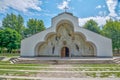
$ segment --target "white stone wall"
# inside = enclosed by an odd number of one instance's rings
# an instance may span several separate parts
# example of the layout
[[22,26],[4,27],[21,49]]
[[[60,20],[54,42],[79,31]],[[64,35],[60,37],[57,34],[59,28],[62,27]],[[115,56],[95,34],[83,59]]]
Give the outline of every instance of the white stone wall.
[[[95,53],[97,57],[112,57],[113,53],[112,55],[112,44],[111,39],[109,39],[100,35],[90,31],[82,28],[80,27],[79,26],[78,22],[78,18],[67,13],[63,13],[57,16],[52,19],[52,24],[50,28],[46,30],[32,36],[23,40],[22,39],[21,46],[21,56],[37,56],[39,51],[37,51],[41,43],[45,42],[46,38],[47,35],[48,37],[48,33],[56,33],[57,27],[57,26],[65,21],[67,21],[71,23],[74,27],[74,32],[76,32],[80,33],[84,35],[86,39],[86,42],[90,42],[94,44],[96,48]],[[62,46],[62,42],[59,47],[57,45],[56,47],[54,53],[55,51],[55,55],[59,55],[60,57],[60,52],[63,45]],[[71,49],[72,48],[74,47],[70,45],[70,44],[65,46],[69,46],[70,50],[71,50],[70,53],[71,54],[76,54],[77,56],[78,52],[74,49]],[[82,50],[78,53],[81,55],[86,54],[88,53],[84,53],[84,51],[83,47],[79,48]],[[49,52],[48,55],[52,54],[51,53],[51,50],[53,49],[47,48],[46,52],[42,51],[45,52],[42,54],[46,54],[44,53]],[[48,45],[47,47],[49,47]]]

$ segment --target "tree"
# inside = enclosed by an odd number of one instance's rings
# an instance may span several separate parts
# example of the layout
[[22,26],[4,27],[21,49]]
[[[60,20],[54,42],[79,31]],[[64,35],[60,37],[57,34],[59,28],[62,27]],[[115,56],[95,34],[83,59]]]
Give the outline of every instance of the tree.
[[87,21],[83,27],[94,32],[99,33],[100,33],[100,27],[99,29],[98,25],[94,20],[90,19],[91,20]]
[[29,36],[37,33],[41,31],[45,30],[44,22],[41,20],[33,19],[29,19],[27,23],[27,27],[25,31],[24,30],[24,34],[25,36]]
[[18,33],[22,35],[24,28],[24,20],[22,16],[20,15],[16,16],[15,14],[11,13],[12,14],[7,14],[5,18],[3,19],[2,23],[2,27],[5,28],[10,28],[17,31]]
[[20,47],[20,42],[22,37],[21,36],[18,32],[9,28],[5,28],[4,30],[0,30],[0,43],[1,51],[3,48],[7,48],[8,52],[12,53],[10,52],[14,49],[19,49]]
[[0,52],[2,53],[4,45],[3,45],[4,43],[3,38],[4,40],[3,36],[4,38],[3,31],[4,30],[0,29]]
[[12,14],[7,14],[5,18],[3,19],[2,23],[2,27],[7,28],[15,29],[17,21],[17,16],[11,13]]
[[106,36],[107,37],[112,39],[112,44],[113,50],[117,49],[119,54],[120,52],[120,21],[114,21],[111,19],[109,20],[108,20],[104,26],[102,31],[102,35]]
[[24,20],[22,16],[20,15],[18,15],[17,18],[17,27],[16,25],[15,29],[18,33],[22,34],[25,28],[24,25]]

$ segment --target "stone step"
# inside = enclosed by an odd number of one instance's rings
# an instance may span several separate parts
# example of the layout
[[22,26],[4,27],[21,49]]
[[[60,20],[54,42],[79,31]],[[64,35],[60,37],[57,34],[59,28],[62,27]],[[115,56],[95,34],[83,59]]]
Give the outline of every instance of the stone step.
[[36,77],[47,77],[51,78],[49,77],[62,78],[75,78],[73,77],[78,78],[82,78],[86,77],[86,74],[84,73],[65,73],[67,72],[63,73],[57,73],[59,72],[50,73],[43,73],[45,72],[36,74]]
[[[88,75],[92,75],[93,71],[92,73],[90,72],[85,72],[83,73],[81,72],[76,73],[72,72],[74,73],[67,72],[69,73],[64,72],[60,73],[56,72],[52,73],[43,73],[45,72],[36,74],[36,77],[39,77],[37,76],[42,77],[49,77],[50,79],[50,77],[63,78],[80,78],[91,77]],[[98,77],[100,77],[101,73],[100,75],[101,71],[100,73],[98,72],[93,72],[96,73],[97,78]],[[109,75],[110,77],[111,77],[111,75]],[[112,76],[112,77],[116,77],[114,76]],[[104,70],[104,72],[105,72],[105,71]]]
[[115,62],[118,64],[120,64],[120,61]]
[[20,60],[13,63],[20,64],[18,63],[23,64],[32,64],[30,63],[39,64],[90,64],[88,63],[93,64],[111,64],[116,63],[112,60]]
[[116,58],[114,59],[113,59],[115,63],[120,64],[120,58]]
[[6,57],[0,57],[0,61],[4,59]]
[[120,58],[115,58],[112,60],[120,60]]
[[18,58],[10,58],[9,61],[13,64],[14,64],[20,61]]

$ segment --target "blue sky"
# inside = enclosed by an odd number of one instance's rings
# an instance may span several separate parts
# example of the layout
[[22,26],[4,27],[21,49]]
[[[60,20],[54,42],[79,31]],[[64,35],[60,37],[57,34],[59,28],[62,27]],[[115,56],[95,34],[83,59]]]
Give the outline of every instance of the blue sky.
[[2,24],[2,20],[6,15],[8,13],[13,13],[17,15],[19,14],[23,16],[25,21],[25,25],[28,20],[28,19],[33,18],[42,19],[44,22],[46,27],[50,27],[51,25],[51,18],[59,14],[60,13],[64,12],[64,9],[65,5],[68,9],[67,11],[72,13],[79,18],[79,22],[80,26],[84,25],[85,22],[90,19],[94,19],[100,25],[104,25],[106,20],[107,20],[111,17],[115,18],[116,19],[120,19],[120,0],[0,0],[0,25]]

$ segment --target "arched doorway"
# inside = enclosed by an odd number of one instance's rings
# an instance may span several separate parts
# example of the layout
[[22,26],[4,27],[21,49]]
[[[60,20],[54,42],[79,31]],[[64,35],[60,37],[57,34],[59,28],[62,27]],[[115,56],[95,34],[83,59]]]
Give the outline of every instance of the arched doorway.
[[63,47],[61,50],[61,57],[69,57],[69,48],[67,47]]

